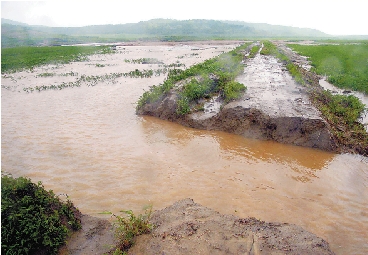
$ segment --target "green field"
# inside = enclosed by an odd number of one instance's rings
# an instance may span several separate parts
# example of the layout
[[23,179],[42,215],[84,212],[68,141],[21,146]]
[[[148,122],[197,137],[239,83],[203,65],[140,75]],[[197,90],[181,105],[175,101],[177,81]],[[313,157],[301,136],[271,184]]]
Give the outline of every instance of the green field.
[[59,64],[67,63],[73,61],[81,61],[86,60],[87,55],[93,54],[97,52],[109,52],[110,48],[106,46],[54,46],[50,47],[25,47],[7,48],[3,48],[1,52],[1,73],[13,72],[25,69],[33,69],[34,67],[46,64]]
[[350,89],[363,92],[368,95],[368,43],[363,43],[359,44],[324,45],[300,45],[294,44],[288,46],[303,56],[308,56],[316,73],[328,76],[328,81],[338,87],[346,89]]

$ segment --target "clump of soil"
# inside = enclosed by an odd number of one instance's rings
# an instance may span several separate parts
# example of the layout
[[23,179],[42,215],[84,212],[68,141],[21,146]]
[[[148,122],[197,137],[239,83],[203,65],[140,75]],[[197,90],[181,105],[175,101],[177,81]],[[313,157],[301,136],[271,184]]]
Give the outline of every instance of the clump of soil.
[[136,244],[129,250],[128,254],[334,254],[330,249],[328,243],[322,239],[298,226],[286,223],[269,223],[252,218],[241,218],[231,215],[223,215],[213,210],[196,203],[191,199],[184,199],[162,210],[157,211],[153,213],[151,220],[155,227],[151,233],[137,237]]

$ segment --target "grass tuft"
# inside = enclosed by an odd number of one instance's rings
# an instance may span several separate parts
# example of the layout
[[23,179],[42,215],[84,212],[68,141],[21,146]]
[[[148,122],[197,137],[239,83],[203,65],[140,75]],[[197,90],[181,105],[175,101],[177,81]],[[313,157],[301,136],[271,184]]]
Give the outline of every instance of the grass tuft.
[[110,212],[105,212],[102,214],[110,214],[117,219],[114,224],[116,228],[115,232],[115,236],[118,240],[118,244],[113,254],[124,254],[123,252],[129,249],[134,243],[136,237],[140,235],[150,233],[153,227],[149,222],[151,216],[152,210],[152,206],[148,206],[145,210],[144,214],[135,215],[131,210],[121,211],[125,215],[123,216],[117,215]]

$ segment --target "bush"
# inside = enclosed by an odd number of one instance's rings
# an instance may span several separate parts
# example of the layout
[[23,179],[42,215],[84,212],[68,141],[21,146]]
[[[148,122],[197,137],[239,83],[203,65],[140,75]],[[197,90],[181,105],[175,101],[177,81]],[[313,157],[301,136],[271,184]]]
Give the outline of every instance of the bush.
[[56,254],[60,246],[64,244],[67,237],[71,230],[77,230],[81,228],[80,219],[80,213],[73,205],[71,201],[67,198],[67,202],[63,202],[54,194],[52,190],[46,191],[40,181],[37,185],[27,178],[21,177],[15,179],[11,177],[3,176],[1,180],[1,254]]

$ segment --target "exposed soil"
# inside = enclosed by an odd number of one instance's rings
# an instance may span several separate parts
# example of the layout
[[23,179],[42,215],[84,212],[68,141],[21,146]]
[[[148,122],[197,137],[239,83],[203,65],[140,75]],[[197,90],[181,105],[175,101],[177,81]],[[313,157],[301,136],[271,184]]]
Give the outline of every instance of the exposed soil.
[[[241,218],[231,215],[224,215],[194,202],[192,199],[183,199],[164,209],[156,211],[152,214],[151,222],[154,226],[153,231],[149,234],[142,235],[137,238],[134,246],[128,252],[128,254],[244,254],[334,254],[330,249],[328,243],[322,239],[298,226],[286,223],[269,223],[253,218]],[[82,219],[82,229],[72,236],[60,254],[80,255],[85,254],[105,254],[114,249],[113,227],[109,221],[84,215]]]
[[332,151],[336,151],[336,145],[327,122],[322,118],[320,113],[310,102],[305,88],[295,82],[282,64],[275,58],[271,56],[263,56],[258,53],[255,57],[246,61],[244,74],[238,77],[237,81],[247,86],[247,90],[240,99],[224,105],[218,96],[204,103],[204,111],[195,112],[184,116],[176,114],[177,100],[177,93],[175,89],[160,101],[145,105],[137,114],[151,115],[167,120],[174,121],[186,126],[202,129],[224,131],[241,135],[245,137],[278,141],[278,142]]
[[72,255],[101,254],[105,254],[109,252],[116,244],[114,236],[114,229],[112,224],[108,220],[94,217],[87,215],[82,215],[81,221],[82,229],[74,233],[68,240],[66,245],[60,250],[59,255]]
[[284,223],[268,223],[252,218],[241,218],[231,215],[223,215],[211,209],[202,206],[196,203],[191,199],[183,199],[164,209],[154,213],[151,220],[155,227],[151,234],[143,235],[138,237],[136,245],[129,250],[128,254],[244,254],[334,254],[329,248],[329,244],[322,239],[296,225]]

